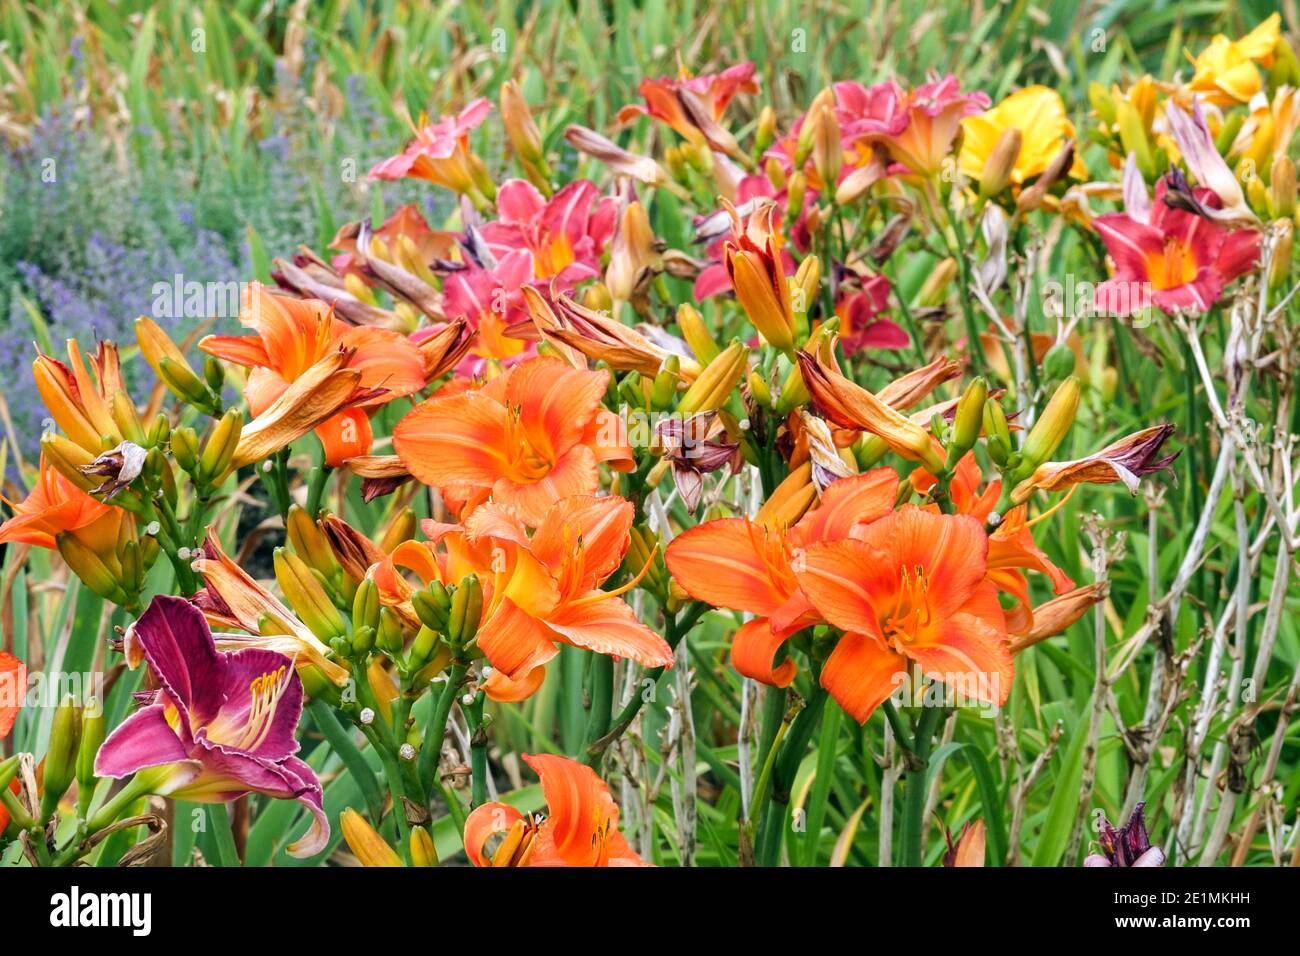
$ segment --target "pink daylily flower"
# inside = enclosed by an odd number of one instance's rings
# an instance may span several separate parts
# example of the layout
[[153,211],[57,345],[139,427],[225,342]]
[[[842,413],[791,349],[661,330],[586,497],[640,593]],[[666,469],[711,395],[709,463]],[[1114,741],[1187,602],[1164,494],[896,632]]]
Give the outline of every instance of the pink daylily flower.
[[230,653],[218,651],[204,616],[189,600],[159,595],[126,634],[127,653],[143,655],[158,689],[105,740],[96,757],[95,774],[118,779],[152,767],[164,770],[154,792],[176,799],[221,804],[251,792],[302,802],[315,818],[309,831],[287,851],[297,857],[312,857],[327,845],[330,829],[323,807],[323,789],[314,771],[295,755],[300,746],[294,736],[303,705],[304,689],[289,656],[253,647]]
[[940,171],[960,128],[962,118],[988,110],[992,102],[985,93],[978,91],[963,93],[955,75],[934,79],[909,92],[905,104],[908,123],[901,132],[880,135],[892,159],[916,175],[932,175]]
[[476,343],[458,371],[471,377],[481,372],[484,359],[491,358],[511,364],[535,354],[535,344],[510,337],[506,330],[528,319],[521,289],[530,284],[545,296],[553,288],[566,293],[581,282],[600,275],[600,258],[614,231],[618,205],[612,197],[599,197],[596,186],[584,179],[567,185],[548,200],[526,180],[512,179],[501,185],[497,195],[498,219],[475,228],[465,242],[469,267],[449,274],[444,282],[444,312],[451,318],[465,316],[478,333]]
[[578,180],[558,191],[549,201],[527,180],[513,179],[502,184],[497,195],[498,220],[482,225],[480,233],[488,248],[499,262],[518,254],[526,255],[532,278],[550,283],[553,278],[564,292],[583,280],[599,275],[599,259],[616,226],[617,202],[613,197],[600,197],[596,186],[588,180]]
[[468,166],[468,136],[494,108],[486,98],[479,98],[467,105],[458,115],[441,117],[439,121],[416,130],[414,137],[402,152],[375,165],[369,172],[370,179],[395,180],[409,177],[424,179],[464,193],[471,187],[472,175]]
[[[1259,254],[1260,232],[1249,229],[1230,230],[1209,219],[1170,205],[1164,200],[1170,189],[1169,177],[1164,177],[1157,183],[1155,200],[1144,223],[1129,213],[1112,213],[1097,217],[1093,224],[1115,263],[1116,275],[1096,288],[1095,305],[1101,313],[1123,317],[1142,312],[1153,304],[1167,313],[1185,311],[1204,313],[1220,298],[1228,282],[1254,268]],[[1218,196],[1208,188],[1198,187],[1191,192],[1195,202],[1208,209],[1222,208]]]

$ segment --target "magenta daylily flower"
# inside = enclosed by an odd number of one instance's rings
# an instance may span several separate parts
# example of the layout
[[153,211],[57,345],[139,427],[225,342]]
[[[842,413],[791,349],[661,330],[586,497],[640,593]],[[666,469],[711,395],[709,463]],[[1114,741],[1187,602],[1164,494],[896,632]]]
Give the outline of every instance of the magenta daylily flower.
[[842,323],[842,347],[847,357],[869,348],[894,350],[907,348],[911,342],[909,334],[883,314],[887,308],[891,284],[886,276],[876,275],[856,280],[857,290],[850,291],[839,299],[835,310]]
[[227,802],[252,791],[303,803],[315,817],[311,830],[287,851],[296,857],[310,857],[326,847],[330,829],[323,807],[323,789],[312,768],[294,755],[300,747],[294,736],[303,705],[303,687],[290,658],[277,652],[252,648],[227,653],[218,651],[204,616],[192,603],[177,597],[158,595],[126,634],[127,650],[140,652],[159,688],[107,738],[96,756],[95,773],[102,777],[120,778],[155,767],[153,792],[178,799],[209,803]]
[[[1201,313],[1208,311],[1221,296],[1228,282],[1254,268],[1259,254],[1260,232],[1250,229],[1231,230],[1210,219],[1168,204],[1165,198],[1171,187],[1168,175],[1157,183],[1155,199],[1144,223],[1132,213],[1112,213],[1097,217],[1093,224],[1115,263],[1116,275],[1096,288],[1095,307],[1105,314],[1122,317],[1141,312],[1153,304],[1167,313],[1186,311]],[[1190,192],[1196,203],[1207,209],[1221,209],[1220,199],[1210,188],[1198,187]]]

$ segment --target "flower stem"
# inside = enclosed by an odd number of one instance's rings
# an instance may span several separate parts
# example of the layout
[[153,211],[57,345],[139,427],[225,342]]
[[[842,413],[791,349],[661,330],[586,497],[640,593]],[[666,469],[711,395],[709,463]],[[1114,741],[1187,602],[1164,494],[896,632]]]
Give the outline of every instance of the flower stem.
[[911,867],[921,866],[923,862],[923,819],[927,793],[926,776],[934,732],[946,714],[944,707],[923,706],[916,722],[916,733],[910,750],[912,754],[905,777],[904,810],[900,833],[901,865]]

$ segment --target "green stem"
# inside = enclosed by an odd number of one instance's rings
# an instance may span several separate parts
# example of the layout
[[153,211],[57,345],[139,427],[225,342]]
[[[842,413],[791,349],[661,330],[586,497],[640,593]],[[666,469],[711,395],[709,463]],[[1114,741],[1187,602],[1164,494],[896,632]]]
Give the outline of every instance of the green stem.
[[792,787],[813,732],[820,721],[828,695],[818,683],[811,699],[789,724],[784,736],[771,776],[770,796],[763,813],[762,828],[756,847],[756,860],[759,866],[777,866],[779,863]]
[[[646,694],[636,693],[614,720],[608,732],[587,747],[585,757],[590,766],[595,766],[603,752],[627,730],[646,701]],[[677,615],[665,614],[665,639],[671,649],[675,650],[678,644],[694,626],[709,606],[696,601],[683,612],[679,621]],[[665,671],[663,666],[646,671],[644,678],[656,683]]]
[[947,711],[941,707],[923,707],[916,724],[916,731],[912,748],[913,759],[909,763],[905,777],[904,810],[900,835],[901,865],[911,867],[921,866],[923,862],[923,818],[927,795],[926,776],[934,733]]
[[602,654],[596,654],[592,659],[589,666],[588,685],[588,695],[590,703],[587,726],[583,744],[580,754],[585,757],[588,764],[593,766],[599,762],[599,751],[593,759],[591,752],[595,744],[609,732],[613,699],[613,658]]
[[483,717],[485,694],[480,690],[475,696],[474,702],[464,708],[470,734],[471,780],[471,808],[482,806],[488,800],[488,772],[487,735]]
[[372,820],[379,821],[382,816],[382,794],[371,767],[347,730],[337,718],[332,708],[320,701],[314,701],[308,706],[314,722],[335,752],[341,759],[361,791]]
[[424,735],[418,762],[418,778],[423,792],[427,794],[434,785],[441,747],[453,703],[468,670],[468,661],[458,659],[453,661],[446,683],[438,697],[435,710]]
[[241,866],[228,813],[226,803],[207,804],[206,814],[211,828],[219,867],[236,868]]

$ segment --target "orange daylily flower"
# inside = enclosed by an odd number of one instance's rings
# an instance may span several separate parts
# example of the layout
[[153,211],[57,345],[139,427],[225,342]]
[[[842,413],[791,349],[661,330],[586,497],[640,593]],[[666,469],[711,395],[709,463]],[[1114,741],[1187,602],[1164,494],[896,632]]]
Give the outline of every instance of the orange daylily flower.
[[559,866],[578,867],[650,865],[636,854],[618,830],[619,810],[607,787],[593,769],[568,758],[552,755],[524,755],[523,759],[538,775],[547,804],[547,816],[524,814],[511,805],[492,801],[474,809],[465,822],[464,843],[469,861],[476,866]]
[[913,662],[924,676],[943,682],[973,698],[1000,706],[1010,693],[1014,670],[1008,642],[1006,619],[987,571],[988,539],[981,524],[970,516],[937,514],[909,505],[857,530],[853,537],[809,546],[795,575],[800,587],[826,620],[845,632],[823,667],[820,684],[860,723],[904,681]]
[[[426,385],[426,358],[418,346],[396,331],[368,326],[349,326],[335,317],[332,309],[324,302],[273,295],[259,283],[252,283],[246,291],[239,321],[257,333],[249,336],[207,336],[198,344],[201,350],[225,360],[251,369],[245,391],[251,413],[255,418],[267,411],[321,360],[342,348],[348,354],[344,367],[359,373],[358,386],[370,392],[355,403],[368,408],[417,391]],[[344,459],[367,453],[373,437],[365,413],[351,408],[339,411],[317,425],[317,433],[326,449],[326,463],[337,467]]]
[[134,419],[134,406],[128,410],[119,395],[125,395],[118,350],[112,342],[99,342],[95,355],[83,354],[75,339],[67,339],[68,365],[41,352],[33,364],[33,374],[38,391],[52,418],[73,442],[94,455],[122,442],[123,436],[117,417],[126,412]]
[[723,518],[705,522],[678,535],[666,549],[665,562],[679,585],[693,598],[718,607],[756,615],[738,629],[732,640],[732,665],[743,675],[777,687],[789,686],[797,671],[796,662],[789,658],[774,666],[774,661],[787,638],[799,630],[823,619],[801,588],[796,573],[801,550],[816,544],[846,538],[861,524],[879,519],[891,512],[898,493],[899,477],[891,468],[881,468],[833,482],[822,495],[821,502],[790,527],[742,518]]
[[467,519],[465,541],[477,550],[479,562],[486,551],[490,565],[480,575],[484,584],[484,616],[476,641],[494,669],[484,688],[496,700],[520,700],[540,687],[546,663],[559,653],[557,643],[580,647],[602,654],[631,659],[647,667],[671,667],[674,654],[662,637],[638,621],[635,614],[619,595],[633,585],[603,592],[599,586],[618,569],[628,546],[634,508],[623,498],[579,495],[563,498],[548,509],[531,538],[515,513],[494,502],[480,506]]
[[[8,736],[17,718],[27,691],[27,675],[26,668],[22,661],[10,654],[0,652],[0,741]],[[7,809],[0,803],[0,834],[8,826],[10,818]],[[19,791],[18,782],[15,778],[10,785],[10,791],[17,795]]]
[[[111,515],[115,529],[122,516],[120,509],[100,502],[81,489],[56,469],[42,455],[37,483],[23,501],[15,503],[0,497],[14,512],[14,516],[0,525],[0,543],[24,543],[53,550],[57,548],[57,536],[62,533],[85,529]],[[110,542],[110,548],[117,543],[115,534]]]
[[605,461],[618,470],[630,470],[635,465],[615,415],[602,407],[609,372],[574,369],[555,359],[539,358],[520,363],[478,389],[435,395],[405,416],[393,430],[393,448],[415,478],[461,498],[471,498],[474,492],[490,492],[493,499],[514,509],[526,525],[537,527],[552,503],[567,496],[593,493],[599,485],[598,463]]
[[[1012,596],[1020,603],[1008,613],[1008,626],[1013,633],[1019,629],[1011,621],[1022,622],[1025,630],[1033,627],[1035,612],[1031,604],[1028,583],[1021,570],[1035,570],[1048,576],[1056,594],[1062,595],[1074,588],[1074,582],[1037,546],[1027,520],[1026,507],[1012,508],[989,537],[987,563],[989,579],[1003,592]],[[956,513],[971,516],[985,525],[1001,497],[1002,483],[1000,479],[991,480],[982,493],[978,490],[983,477],[973,453],[968,453],[958,464],[951,479],[949,490]],[[922,470],[917,470],[911,476],[914,488],[920,493],[928,491],[934,484],[933,476]]]
[[[23,662],[11,654],[0,652],[0,741],[8,736],[16,720],[27,690],[27,671]],[[4,828],[4,824],[0,822],[0,833]]]

